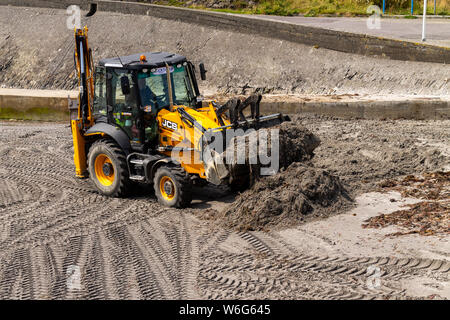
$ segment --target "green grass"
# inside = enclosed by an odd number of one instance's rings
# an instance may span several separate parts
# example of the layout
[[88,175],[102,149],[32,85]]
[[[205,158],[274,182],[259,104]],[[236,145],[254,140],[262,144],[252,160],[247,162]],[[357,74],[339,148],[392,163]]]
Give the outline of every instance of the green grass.
[[[370,5],[375,4],[382,8],[382,0],[254,0],[254,5],[250,6],[246,0],[233,0],[227,8],[216,9],[208,8],[203,5],[190,5],[189,7],[230,13],[251,14],[260,14],[289,16],[301,14],[312,17],[315,16],[366,16],[373,13],[367,13],[367,9]],[[409,16],[411,0],[386,0],[387,4],[386,9],[386,15],[402,15]],[[450,11],[450,0],[437,0],[437,13],[440,15],[448,15]],[[177,6],[186,6],[187,1],[181,0],[160,0],[155,3]],[[419,15],[423,13],[423,1],[419,0],[415,0],[414,5],[414,14]],[[434,0],[429,0],[428,7],[429,14],[434,14]]]

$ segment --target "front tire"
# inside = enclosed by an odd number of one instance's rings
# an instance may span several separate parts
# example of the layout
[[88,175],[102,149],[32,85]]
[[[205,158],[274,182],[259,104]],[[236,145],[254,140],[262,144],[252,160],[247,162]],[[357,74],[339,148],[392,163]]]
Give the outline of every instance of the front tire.
[[121,197],[127,194],[130,184],[128,169],[125,154],[117,144],[111,140],[101,139],[94,143],[89,150],[88,157],[88,165],[90,177],[96,188],[104,195],[115,197]]
[[168,207],[183,208],[188,206],[192,200],[192,187],[189,178],[182,168],[173,166],[162,166],[158,168],[154,177],[154,188],[156,197],[160,203]]

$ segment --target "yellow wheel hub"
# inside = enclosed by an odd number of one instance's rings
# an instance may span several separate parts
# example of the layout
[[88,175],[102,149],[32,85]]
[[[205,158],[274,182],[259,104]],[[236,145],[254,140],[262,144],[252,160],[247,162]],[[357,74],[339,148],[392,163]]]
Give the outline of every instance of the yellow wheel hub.
[[175,196],[175,186],[173,181],[170,177],[166,176],[163,176],[160,180],[159,186],[161,195],[166,199],[168,200],[172,200]]
[[114,168],[111,161],[108,156],[104,154],[101,154],[96,157],[94,165],[96,177],[101,184],[105,186],[109,186],[113,184],[114,180]]

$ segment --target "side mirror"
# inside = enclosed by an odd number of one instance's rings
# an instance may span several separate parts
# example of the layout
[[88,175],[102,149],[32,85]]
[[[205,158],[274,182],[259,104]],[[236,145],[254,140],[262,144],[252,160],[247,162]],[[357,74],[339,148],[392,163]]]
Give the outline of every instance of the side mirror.
[[121,87],[122,93],[123,95],[127,95],[130,94],[131,90],[130,89],[130,85],[129,78],[126,76],[122,76],[120,79],[121,83]]
[[199,66],[201,78],[201,80],[206,80],[206,75],[207,69],[206,71],[205,67],[203,63],[200,63]]

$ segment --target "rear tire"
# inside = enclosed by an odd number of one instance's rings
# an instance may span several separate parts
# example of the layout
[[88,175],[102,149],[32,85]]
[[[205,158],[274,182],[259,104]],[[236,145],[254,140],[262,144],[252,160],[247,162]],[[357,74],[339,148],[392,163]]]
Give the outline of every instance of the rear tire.
[[181,167],[171,166],[162,166],[158,168],[154,177],[154,186],[155,194],[159,202],[165,206],[169,207],[182,208],[189,206],[192,200],[192,186],[189,177]]
[[129,191],[130,183],[128,169],[125,155],[121,148],[113,141],[105,139],[101,139],[94,143],[89,150],[88,157],[88,165],[90,177],[96,188],[104,195],[115,197],[121,197],[126,195]]

